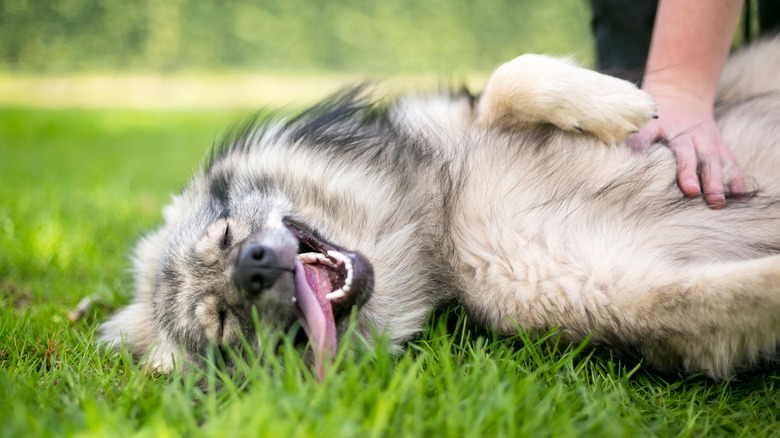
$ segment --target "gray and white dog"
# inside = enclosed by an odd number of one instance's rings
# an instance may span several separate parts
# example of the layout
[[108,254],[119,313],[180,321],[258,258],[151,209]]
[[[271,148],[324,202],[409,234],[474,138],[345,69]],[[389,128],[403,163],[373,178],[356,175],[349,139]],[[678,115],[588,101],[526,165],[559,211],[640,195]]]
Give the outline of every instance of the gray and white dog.
[[751,195],[715,212],[700,198],[684,198],[675,184],[675,158],[663,143],[633,154],[622,141],[654,115],[654,101],[630,83],[583,69],[566,60],[526,54],[496,69],[481,97],[447,93],[404,97],[380,104],[367,102],[360,90],[346,91],[297,116],[255,123],[219,147],[187,187],[163,210],[164,224],[144,238],[134,251],[135,293],[133,301],[100,327],[102,340],[117,346],[123,343],[157,369],[167,373],[179,362],[199,363],[209,344],[238,347],[241,336],[261,349],[252,315],[255,310],[261,325],[284,331],[299,321],[308,336],[318,375],[335,351],[354,306],[361,334],[382,333],[397,347],[420,331],[431,309],[449,299],[461,303],[471,317],[504,334],[515,334],[518,325],[531,330],[559,326],[566,341],[577,342],[591,336],[591,344],[665,371],[703,372],[717,379],[777,356],[780,337],[780,38],[742,52],[731,60],[723,75],[723,97],[716,111],[724,140],[742,166]]

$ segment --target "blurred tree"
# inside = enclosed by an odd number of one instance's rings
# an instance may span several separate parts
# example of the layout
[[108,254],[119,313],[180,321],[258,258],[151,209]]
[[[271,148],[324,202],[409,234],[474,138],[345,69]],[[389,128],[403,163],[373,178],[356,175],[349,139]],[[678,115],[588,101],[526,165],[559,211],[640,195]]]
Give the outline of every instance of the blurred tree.
[[521,0],[338,0],[0,0],[0,70],[52,72],[96,70],[123,71],[165,71],[187,69],[255,69],[285,71],[439,72],[457,70],[488,70],[524,51],[574,53],[589,64],[593,59],[588,25],[590,14],[586,0],[561,0],[554,2]]

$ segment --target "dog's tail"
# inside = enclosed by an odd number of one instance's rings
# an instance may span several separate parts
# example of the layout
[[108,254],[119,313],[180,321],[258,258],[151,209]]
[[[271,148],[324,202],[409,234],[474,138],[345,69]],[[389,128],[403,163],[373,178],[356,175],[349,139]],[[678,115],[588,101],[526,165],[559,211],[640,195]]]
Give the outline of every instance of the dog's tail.
[[718,101],[725,101],[739,99],[769,93],[780,93],[780,34],[773,37],[760,40],[742,49],[731,57],[722,71],[718,91]]

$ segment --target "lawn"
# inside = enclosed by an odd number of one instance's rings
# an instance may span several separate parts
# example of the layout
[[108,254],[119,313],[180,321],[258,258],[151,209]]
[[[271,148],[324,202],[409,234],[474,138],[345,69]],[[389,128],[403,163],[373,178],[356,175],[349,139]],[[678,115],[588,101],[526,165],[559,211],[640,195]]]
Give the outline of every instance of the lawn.
[[[376,348],[342,348],[334,368],[320,384],[302,364],[294,346],[285,341],[277,354],[244,365],[236,377],[228,378],[216,367],[171,375],[150,374],[125,354],[99,350],[94,334],[99,322],[129,299],[128,249],[142,233],[160,222],[160,209],[196,168],[212,141],[232,123],[243,120],[247,113],[232,111],[29,110],[0,110],[0,425],[0,436],[275,436],[359,436],[638,436],[770,436],[780,431],[780,373],[773,371],[740,375],[734,381],[716,383],[701,377],[658,376],[640,367],[589,356],[586,345],[550,347],[550,343],[531,340],[521,331],[515,339],[497,339],[489,332],[471,325],[457,308],[432,314],[427,332],[408,346],[401,356],[392,356],[381,342]],[[72,323],[66,316],[83,297],[97,294],[101,300],[83,319]]]

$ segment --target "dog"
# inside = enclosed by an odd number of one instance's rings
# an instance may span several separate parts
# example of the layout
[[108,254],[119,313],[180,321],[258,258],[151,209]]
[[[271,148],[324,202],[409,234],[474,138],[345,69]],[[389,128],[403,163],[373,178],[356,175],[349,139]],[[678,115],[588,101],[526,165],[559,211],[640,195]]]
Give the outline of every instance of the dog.
[[262,350],[255,323],[271,331],[286,331],[299,322],[307,336],[318,377],[335,353],[350,318],[365,339],[381,333],[397,349],[421,331],[432,308],[453,301],[463,306],[469,317],[504,335],[558,327],[565,342],[583,342],[664,372],[703,373],[718,380],[777,357],[780,328],[780,39],[770,40],[735,56],[724,71],[717,117],[723,137],[743,169],[750,194],[746,200],[730,199],[724,210],[711,210],[701,198],[684,198],[675,183],[675,157],[662,142],[635,154],[623,141],[656,114],[653,100],[633,84],[579,67],[569,60],[526,54],[496,69],[482,94],[439,92],[374,101],[364,86],[346,90],[298,115],[254,121],[216,145],[188,186],[163,209],[164,223],[139,241],[132,256],[135,284],[134,300],[99,327],[101,340],[116,347],[123,345],[159,372],[170,372],[179,363],[201,364],[209,345],[237,348],[243,343]]

